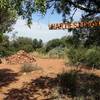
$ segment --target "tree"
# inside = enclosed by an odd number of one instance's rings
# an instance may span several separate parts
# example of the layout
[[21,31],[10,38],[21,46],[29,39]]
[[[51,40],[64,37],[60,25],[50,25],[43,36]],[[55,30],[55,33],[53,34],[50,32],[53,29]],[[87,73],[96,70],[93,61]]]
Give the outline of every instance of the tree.
[[12,40],[12,45],[11,45],[15,51],[24,50],[27,52],[29,52],[33,51],[32,43],[32,39],[24,37],[19,37],[19,38],[13,41]]
[[[3,32],[4,33],[8,31],[11,31],[12,27],[11,26],[15,23],[16,19],[16,11],[12,8],[10,7],[8,2],[5,0],[0,0],[0,41],[2,41]],[[9,6],[9,7],[8,8],[8,6]]]
[[43,42],[40,38],[39,42],[37,39],[34,39],[32,45],[34,50],[38,49],[43,47]]
[[47,9],[54,8],[58,13],[62,13],[62,14],[65,19],[66,15],[70,15],[72,10],[74,10],[74,12],[71,17],[73,17],[73,16],[75,13],[77,9],[79,9],[86,13],[86,16],[88,16],[100,13],[100,1],[98,0],[7,0],[10,1],[10,5],[14,6],[12,7],[15,8],[18,14],[18,15],[22,15],[24,18],[28,19],[29,23],[32,18],[32,14],[35,12],[39,12],[38,11],[42,13],[43,14],[45,14],[47,10]]
[[9,40],[8,36],[3,36],[3,40],[0,44],[0,57],[1,57],[9,55]]
[[74,47],[75,47],[79,46],[80,42],[79,39],[74,36],[74,39],[73,36],[65,36],[61,38],[62,43],[64,46],[65,47],[69,48],[73,46]]
[[39,45],[38,48],[42,48],[43,46],[43,41],[40,39],[38,42]]
[[55,39],[48,41],[46,45],[46,52],[48,52],[53,49],[57,47],[63,47],[65,45],[63,45],[61,40],[59,39]]
[[[27,24],[30,26],[32,19],[32,14],[36,12],[40,12],[43,16],[45,14],[48,9],[53,8],[54,8],[53,12],[55,9],[58,13],[62,14],[64,23],[66,21],[66,17],[69,18],[69,16],[72,22],[73,17],[75,14],[78,8],[79,9],[83,11],[83,15],[81,15],[86,17],[96,14],[100,14],[100,0],[0,0],[0,38],[2,37],[3,33],[4,33],[9,30],[11,29],[11,25],[15,22],[15,17],[18,16],[22,16],[24,20],[25,19],[27,20]],[[70,13],[73,11],[73,14]]]
[[[73,40],[76,40],[86,47],[88,47],[92,45],[100,46],[100,27],[99,26],[97,27],[87,27],[76,29],[73,30]],[[87,18],[82,18],[81,22],[82,21],[96,21],[100,20],[100,17],[92,17],[94,16]]]
[[70,17],[71,19],[77,10],[78,9],[82,10],[84,14],[85,11],[86,16],[94,15],[95,14],[99,14],[100,12],[100,0],[1,0],[0,5],[1,6],[5,7],[6,8],[12,8],[16,10],[16,11],[19,16],[24,16],[22,17],[28,20],[28,24],[31,24],[32,16],[32,14],[36,12],[40,12],[44,15],[46,13],[47,9],[54,8],[54,10],[56,10],[59,14],[60,12],[65,20],[66,16],[67,15],[71,15],[71,12],[73,9],[74,13]]

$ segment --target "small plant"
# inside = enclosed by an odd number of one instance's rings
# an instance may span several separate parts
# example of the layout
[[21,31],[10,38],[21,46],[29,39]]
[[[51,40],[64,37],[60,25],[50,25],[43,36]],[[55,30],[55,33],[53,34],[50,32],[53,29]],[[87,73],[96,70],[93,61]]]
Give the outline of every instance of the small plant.
[[29,73],[30,72],[38,70],[41,70],[41,68],[35,64],[32,64],[26,63],[22,65],[21,68],[21,72]]

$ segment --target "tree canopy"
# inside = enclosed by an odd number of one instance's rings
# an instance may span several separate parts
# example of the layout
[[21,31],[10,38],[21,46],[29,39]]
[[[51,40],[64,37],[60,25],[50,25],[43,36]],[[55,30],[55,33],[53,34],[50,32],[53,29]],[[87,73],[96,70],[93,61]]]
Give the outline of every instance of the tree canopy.
[[78,9],[82,10],[85,16],[91,16],[89,15],[99,14],[100,12],[100,0],[1,0],[0,2],[0,6],[3,8],[8,8],[6,9],[12,8],[16,10],[18,15],[21,15],[28,20],[28,24],[32,23],[31,22],[30,20],[32,19],[32,14],[35,12],[42,12],[40,13],[45,14],[48,9],[53,8],[54,10],[52,11],[56,10],[57,12],[62,14],[63,18],[65,18],[69,16],[66,15],[70,15],[72,10],[75,12],[70,17],[74,17],[73,16],[77,10]]
[[16,10],[11,7],[8,7],[9,4],[6,2],[8,1],[0,0],[0,41],[2,41],[3,33],[8,32],[6,31],[11,31],[12,29],[11,25],[12,26],[16,21],[16,16],[17,18],[16,14],[17,16]]
[[[85,46],[86,47],[88,47],[92,45],[99,46],[100,46],[100,27],[98,26],[96,27],[88,27],[87,29],[87,27],[75,29],[73,31],[73,40],[75,40],[74,43],[75,45],[75,42],[77,47],[79,45],[79,43]],[[81,19],[81,21],[96,21],[100,20],[100,17],[96,17],[90,16],[92,17],[86,18]]]
[[[88,16],[100,14],[100,0],[0,0],[0,38],[1,38],[3,33],[5,33],[5,32],[10,30],[12,25],[16,20],[17,15],[18,16],[22,16],[24,20],[25,19],[27,20],[27,24],[30,26],[32,19],[32,14],[36,12],[38,12],[42,14],[43,15],[45,15],[48,9],[53,8],[52,12],[53,11],[57,10],[56,11],[60,14],[62,14],[63,20],[64,21],[68,20],[67,19],[67,18],[72,20],[78,8],[79,9],[84,12],[83,13],[82,17],[88,17]],[[73,14],[71,13],[73,10]]]

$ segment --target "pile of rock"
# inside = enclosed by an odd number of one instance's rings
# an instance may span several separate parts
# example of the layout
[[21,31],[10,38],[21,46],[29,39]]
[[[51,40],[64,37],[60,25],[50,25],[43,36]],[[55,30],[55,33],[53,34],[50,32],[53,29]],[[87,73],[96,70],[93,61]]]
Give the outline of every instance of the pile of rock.
[[23,50],[20,50],[20,51],[16,53],[16,54],[5,58],[7,64],[19,64],[28,63],[32,63],[36,62],[35,58],[31,55],[27,53]]

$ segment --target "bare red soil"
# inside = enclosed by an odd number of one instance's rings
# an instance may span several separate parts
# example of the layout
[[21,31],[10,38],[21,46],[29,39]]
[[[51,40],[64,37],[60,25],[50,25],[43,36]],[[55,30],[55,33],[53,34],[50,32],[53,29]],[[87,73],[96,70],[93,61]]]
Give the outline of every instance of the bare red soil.
[[[21,74],[19,73],[21,65],[12,65],[4,64],[0,64],[0,76],[1,74],[0,79],[4,81],[0,82],[0,100],[4,100],[3,99],[5,96],[5,92],[6,94],[9,90],[10,89],[17,88],[17,89],[22,87],[24,83],[29,82],[32,80],[30,79],[35,79],[40,77],[41,76],[49,76],[54,77],[59,73],[60,73],[65,70],[68,71],[74,68],[71,68],[73,67],[67,66],[65,68],[64,60],[62,59],[44,59],[36,58],[36,61],[37,65],[41,67],[42,69],[43,70],[35,71],[34,71],[28,74]],[[96,71],[82,69],[82,70],[88,72],[86,73],[91,72],[92,72],[99,76],[100,76],[100,70],[94,70]]]
[[[0,64],[0,70],[3,71],[2,74],[2,76],[4,79],[9,77],[9,78],[13,78],[12,79],[10,79],[4,80],[4,85],[3,82],[0,86],[0,100],[3,100],[4,96],[5,97],[4,93],[7,93],[9,89],[16,88],[21,88],[24,83],[26,82],[30,82],[32,80],[30,79],[35,79],[41,76],[46,76],[50,74],[52,76],[60,72],[61,72],[64,67],[64,60],[60,59],[42,59],[36,58],[36,62],[38,66],[39,66],[44,70],[38,71],[33,71],[32,73],[20,75],[19,74],[18,71],[19,73],[21,65],[17,64],[19,65],[12,65],[4,64]],[[16,73],[17,73],[19,75],[16,75],[15,77],[12,75]],[[15,78],[16,79],[12,80],[14,77]]]

